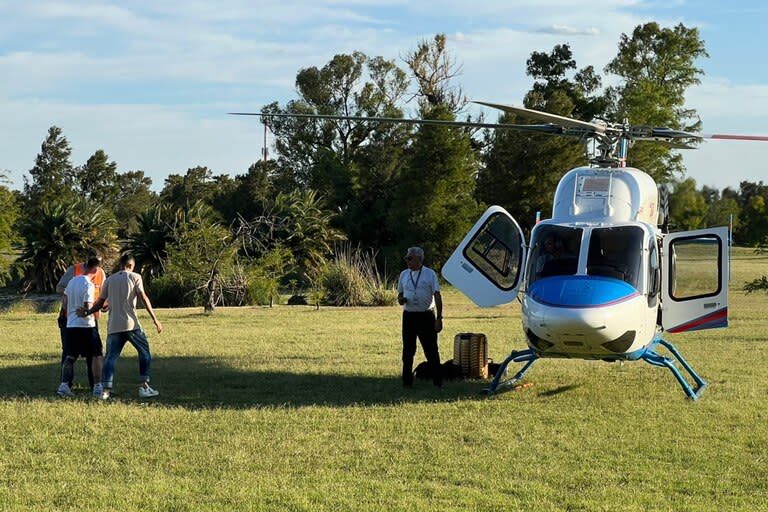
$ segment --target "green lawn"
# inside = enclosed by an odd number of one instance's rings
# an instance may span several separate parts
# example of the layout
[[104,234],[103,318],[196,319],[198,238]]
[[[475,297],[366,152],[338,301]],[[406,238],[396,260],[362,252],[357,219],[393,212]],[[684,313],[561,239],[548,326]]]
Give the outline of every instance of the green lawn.
[[[528,510],[768,510],[768,295],[739,292],[743,282],[768,272],[768,261],[745,250],[734,252],[730,328],[669,337],[710,385],[697,403],[687,400],[669,371],[639,362],[621,365],[577,360],[541,360],[525,377],[534,386],[488,398],[480,394],[484,381],[447,382],[441,390],[424,381],[405,391],[399,382],[400,316],[398,308],[330,308],[292,307],[220,309],[209,318],[196,309],[158,310],[166,331],[159,335],[148,331],[155,358],[152,383],[162,394],[154,400],[137,398],[137,359],[129,345],[117,369],[115,400],[106,404],[86,397],[83,362],[76,363],[79,399],[65,400],[57,398],[59,342],[54,313],[0,313],[0,510]],[[482,310],[453,290],[445,290],[445,330],[441,337],[441,359],[452,358],[453,336],[459,332],[485,332],[491,357],[499,362],[511,348],[524,348],[517,304]]]

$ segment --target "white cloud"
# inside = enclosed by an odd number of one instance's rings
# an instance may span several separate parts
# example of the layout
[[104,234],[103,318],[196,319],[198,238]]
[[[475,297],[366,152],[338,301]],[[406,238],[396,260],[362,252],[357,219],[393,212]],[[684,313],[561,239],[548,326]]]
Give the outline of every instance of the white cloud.
[[550,26],[539,29],[536,31],[542,33],[558,35],[579,35],[596,36],[600,33],[598,29],[594,27],[584,28],[579,28],[568,26],[555,24]]
[[[59,126],[72,147],[72,164],[81,166],[97,149],[103,149],[118,165],[120,171],[142,170],[153,179],[155,188],[161,188],[165,177],[170,173],[183,174],[188,168],[200,165],[208,166],[216,174],[224,173],[243,174],[250,164],[259,159],[261,144],[260,124],[254,119],[250,120],[225,115],[226,105],[220,105],[220,114],[208,115],[200,113],[197,106],[159,107],[155,105],[96,105],[27,103],[0,106],[0,131],[9,136],[0,139],[0,154],[5,155],[0,167],[11,171],[10,177],[16,187],[21,187],[22,177],[31,167],[50,126]],[[13,158],[8,155],[22,155]]]

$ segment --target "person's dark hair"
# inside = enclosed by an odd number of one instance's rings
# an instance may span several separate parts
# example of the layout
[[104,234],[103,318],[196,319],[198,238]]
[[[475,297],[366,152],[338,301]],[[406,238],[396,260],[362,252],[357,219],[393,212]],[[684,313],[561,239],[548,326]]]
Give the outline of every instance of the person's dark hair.
[[86,267],[90,268],[94,268],[102,266],[102,258],[98,252],[93,249],[89,249],[87,255],[86,263]]
[[124,268],[128,266],[131,262],[135,262],[135,259],[133,255],[129,253],[126,253],[121,256],[119,263],[121,268]]

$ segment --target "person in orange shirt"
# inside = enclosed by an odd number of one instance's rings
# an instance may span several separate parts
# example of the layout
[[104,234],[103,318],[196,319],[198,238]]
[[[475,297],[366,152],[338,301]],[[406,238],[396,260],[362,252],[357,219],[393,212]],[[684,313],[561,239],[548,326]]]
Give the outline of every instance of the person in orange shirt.
[[[98,297],[106,276],[102,266],[102,258],[96,250],[90,249],[87,254],[86,261],[70,266],[57,284],[56,289],[57,293],[63,296],[65,288],[73,278],[87,273],[87,262],[91,260],[98,260],[98,266],[97,271],[89,276],[95,288],[95,296]],[[59,314],[58,320],[58,324],[60,331],[62,354],[61,359],[61,365],[65,363],[69,342],[67,335],[67,312],[66,308],[62,307]],[[92,391],[95,383],[92,368],[92,356],[87,356],[86,361],[89,386]],[[96,320],[96,328],[98,332],[98,319],[99,313],[97,312],[94,316]],[[67,384],[72,388],[72,381]]]

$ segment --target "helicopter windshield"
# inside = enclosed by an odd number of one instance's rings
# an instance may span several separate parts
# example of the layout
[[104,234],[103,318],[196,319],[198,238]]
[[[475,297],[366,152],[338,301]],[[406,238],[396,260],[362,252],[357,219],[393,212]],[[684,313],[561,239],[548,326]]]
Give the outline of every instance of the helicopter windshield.
[[541,225],[534,231],[531,243],[532,248],[527,271],[529,285],[542,278],[564,275],[575,275],[578,267],[578,261],[583,229],[557,225]]
[[609,277],[625,281],[637,289],[640,283],[640,273],[644,239],[644,232],[639,226],[620,226],[607,228],[596,228],[592,230],[590,237],[587,265],[587,275]]

